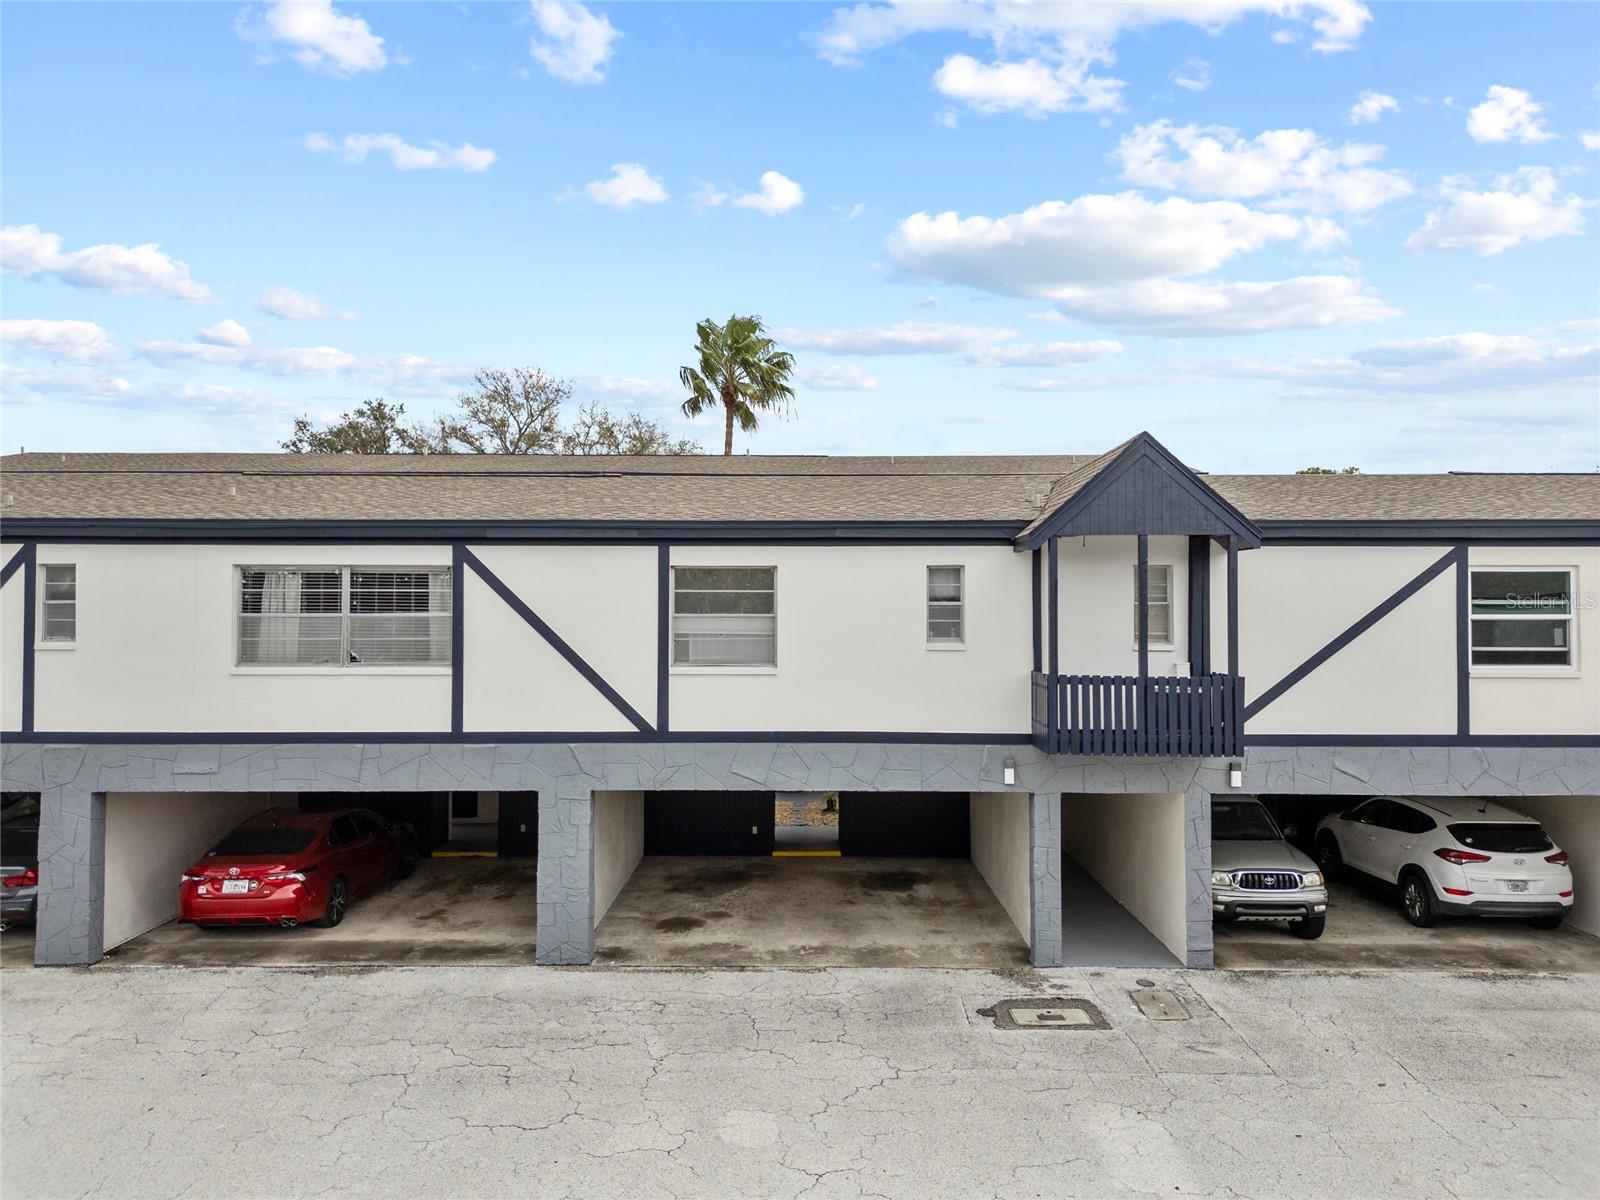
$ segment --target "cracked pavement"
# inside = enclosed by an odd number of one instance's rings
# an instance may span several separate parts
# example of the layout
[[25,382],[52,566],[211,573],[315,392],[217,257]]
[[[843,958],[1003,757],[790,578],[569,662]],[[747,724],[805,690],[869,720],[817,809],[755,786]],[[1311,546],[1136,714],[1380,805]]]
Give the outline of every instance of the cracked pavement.
[[[1589,976],[1386,971],[1382,973],[837,969],[773,971],[423,967],[317,969],[106,967],[8,972],[0,983],[0,1189],[8,1199],[106,1197],[660,1197],[891,1198],[997,1197],[1590,1197],[1600,1193],[1600,991]],[[976,1011],[1002,999],[1056,995],[1090,998],[1109,1018],[1111,1030],[1000,1031]],[[1176,991],[1191,1019],[1159,1022],[1141,1017],[1127,994],[1142,977]]]

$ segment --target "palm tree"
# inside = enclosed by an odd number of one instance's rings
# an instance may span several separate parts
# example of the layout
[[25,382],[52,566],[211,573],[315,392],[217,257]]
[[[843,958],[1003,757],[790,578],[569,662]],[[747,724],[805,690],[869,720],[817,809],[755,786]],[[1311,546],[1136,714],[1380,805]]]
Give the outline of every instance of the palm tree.
[[691,393],[681,408],[691,418],[720,404],[725,410],[724,455],[732,455],[735,420],[745,432],[754,432],[758,425],[756,410],[784,411],[794,394],[789,382],[794,366],[793,355],[780,349],[765,333],[760,317],[732,315],[722,326],[707,318],[697,324],[699,367],[681,367],[680,380]]

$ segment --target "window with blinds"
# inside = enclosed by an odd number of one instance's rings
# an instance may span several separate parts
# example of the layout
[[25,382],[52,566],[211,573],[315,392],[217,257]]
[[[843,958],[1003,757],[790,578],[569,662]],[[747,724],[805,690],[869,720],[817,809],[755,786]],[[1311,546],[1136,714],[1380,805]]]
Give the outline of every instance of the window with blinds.
[[673,569],[673,663],[677,666],[704,667],[772,667],[776,665],[775,612],[775,567],[678,567]]
[[929,644],[960,645],[964,640],[964,566],[929,566],[927,570],[927,640]]
[[451,662],[451,574],[448,568],[396,570],[355,567],[246,567],[239,568],[238,664],[242,666],[446,666]]
[[69,643],[76,641],[76,564],[47,564],[42,567],[41,640],[46,642]]
[[1473,569],[1470,580],[1471,665],[1478,666],[1531,667],[1573,667],[1573,643],[1574,579],[1570,569],[1514,570],[1501,568]]
[[[1150,645],[1171,645],[1173,641],[1172,598],[1172,566],[1163,564],[1149,564],[1147,568],[1148,634]],[[1136,564],[1134,570],[1134,583],[1133,634],[1137,646],[1139,627],[1138,598],[1137,588],[1138,569]]]

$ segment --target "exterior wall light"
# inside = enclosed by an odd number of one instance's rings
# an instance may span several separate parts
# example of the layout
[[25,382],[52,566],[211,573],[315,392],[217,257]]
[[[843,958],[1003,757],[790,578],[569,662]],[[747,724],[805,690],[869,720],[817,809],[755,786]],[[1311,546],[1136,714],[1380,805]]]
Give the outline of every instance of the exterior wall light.
[[1242,764],[1238,763],[1229,763],[1229,786],[1234,789],[1239,789],[1243,787],[1243,773]]
[[1008,786],[1016,785],[1016,766],[1014,760],[1007,758],[1003,763],[1003,783]]

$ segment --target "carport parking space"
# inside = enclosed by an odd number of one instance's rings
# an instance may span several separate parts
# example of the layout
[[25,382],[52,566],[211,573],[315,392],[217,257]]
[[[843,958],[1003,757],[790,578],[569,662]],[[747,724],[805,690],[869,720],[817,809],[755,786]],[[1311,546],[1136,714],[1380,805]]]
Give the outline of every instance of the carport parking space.
[[343,921],[333,929],[302,926],[288,930],[271,927],[205,928],[178,922],[166,923],[112,950],[107,957],[119,965],[166,966],[413,965],[431,963],[451,965],[527,965],[533,961],[535,940],[534,884],[537,864],[530,858],[424,858],[410,878],[388,884],[352,905]]

